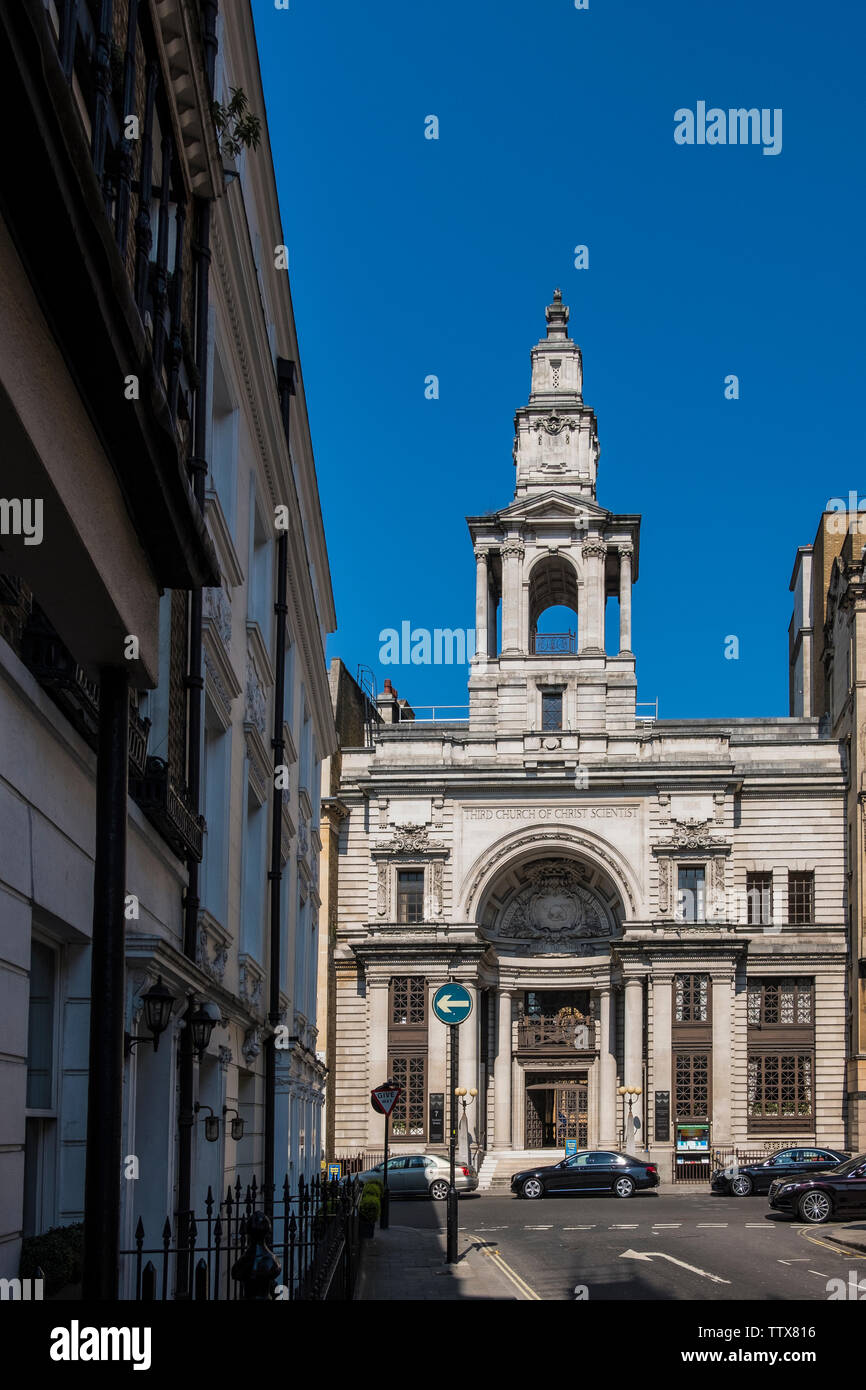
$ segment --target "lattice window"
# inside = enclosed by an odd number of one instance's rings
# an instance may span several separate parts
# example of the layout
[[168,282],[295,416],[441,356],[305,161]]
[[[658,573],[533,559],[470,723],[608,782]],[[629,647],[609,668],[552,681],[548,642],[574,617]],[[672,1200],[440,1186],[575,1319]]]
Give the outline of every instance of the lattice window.
[[392,1135],[396,1138],[424,1139],[425,1134],[426,1088],[426,1055],[395,1056],[391,1055],[388,1072],[401,1087],[401,1095],[392,1112]]
[[391,983],[391,1026],[414,1025],[424,1025],[426,1017],[426,979],[422,976],[417,977],[394,977]]
[[807,1118],[813,1116],[813,1056],[807,1053],[784,1053],[780,1054],[751,1054],[748,1060],[748,1110],[750,1116],[774,1119]]
[[751,980],[748,985],[748,1023],[750,1027],[799,1026],[814,1024],[814,983],[812,979],[803,977],[784,977],[770,980]]
[[688,974],[675,977],[675,1019],[677,1023],[705,1023],[709,1021],[709,976],[702,974]]
[[562,729],[562,712],[563,698],[561,692],[543,692],[542,697],[542,731],[558,731]]
[[788,919],[791,924],[810,924],[814,922],[814,872],[788,872],[788,896],[789,906]]
[[681,1119],[709,1118],[709,1052],[700,1053],[678,1053],[676,1057],[675,1080],[676,1102],[676,1116]]
[[753,925],[769,925],[772,921],[772,873],[748,873],[746,877],[747,907],[747,923]]
[[399,870],[397,876],[397,921],[401,923],[418,923],[424,920],[424,870]]
[[560,384],[560,380],[561,364],[557,363],[551,365],[553,389],[558,389]]

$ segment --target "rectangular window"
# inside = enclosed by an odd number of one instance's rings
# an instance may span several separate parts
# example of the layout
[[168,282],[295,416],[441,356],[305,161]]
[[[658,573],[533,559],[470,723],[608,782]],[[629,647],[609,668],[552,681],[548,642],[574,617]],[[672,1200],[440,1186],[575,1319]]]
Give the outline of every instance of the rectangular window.
[[813,1118],[813,1056],[809,1053],[752,1053],[748,1059],[748,1113],[751,1118],[805,1121]]
[[418,923],[424,920],[424,870],[399,870],[397,876],[397,920],[401,923]]
[[54,1109],[54,1042],[55,1020],[56,952],[35,938],[31,945],[30,991],[29,1001],[26,1106],[29,1110],[47,1111]]
[[781,977],[767,980],[749,979],[747,993],[747,1018],[749,1028],[804,1026],[814,1026],[814,981],[807,977]]
[[705,1023],[709,1021],[709,977],[703,974],[676,975],[675,984],[675,1022],[680,1023]]
[[709,1101],[710,1055],[707,1051],[698,1053],[677,1053],[675,1057],[675,1091],[676,1115],[678,1119],[696,1119],[709,1118]]
[[390,1056],[389,1073],[401,1088],[401,1095],[392,1112],[392,1137],[419,1140],[425,1137],[426,1089],[426,1056],[422,1054]]
[[412,1026],[423,1025],[426,1021],[426,979],[422,976],[415,977],[394,977],[391,983],[391,1026]]
[[748,873],[746,877],[747,905],[747,924],[752,925],[770,925],[772,921],[772,873]]
[[561,692],[542,692],[542,731],[557,731],[562,729],[562,712],[563,698]]
[[789,908],[788,919],[790,924],[810,924],[814,922],[814,871],[788,873],[788,890]]
[[690,922],[703,922],[705,918],[705,870],[704,866],[694,867],[680,866],[678,870],[678,892],[677,913],[679,921]]

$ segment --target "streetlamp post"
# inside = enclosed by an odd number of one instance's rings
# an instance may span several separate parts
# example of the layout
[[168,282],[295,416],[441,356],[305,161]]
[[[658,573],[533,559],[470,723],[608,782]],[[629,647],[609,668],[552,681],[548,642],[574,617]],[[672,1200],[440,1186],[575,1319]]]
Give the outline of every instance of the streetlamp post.
[[[454,1094],[459,1098],[462,1109],[461,1125],[466,1121],[467,1159],[467,1166],[472,1167],[472,1162],[469,1137],[468,1124],[466,1120],[466,1114],[467,1110],[475,1100],[478,1094],[477,1088],[473,1088],[457,1087]],[[468,1093],[470,1100],[465,1100]]]
[[633,1152],[632,1145],[634,1137],[633,1106],[635,1099],[642,1094],[642,1086],[632,1087],[621,1086],[617,1088],[617,1092],[623,1099],[623,1108],[625,1104],[625,1098],[628,1097],[628,1115],[623,1117],[624,1145],[627,1152]]

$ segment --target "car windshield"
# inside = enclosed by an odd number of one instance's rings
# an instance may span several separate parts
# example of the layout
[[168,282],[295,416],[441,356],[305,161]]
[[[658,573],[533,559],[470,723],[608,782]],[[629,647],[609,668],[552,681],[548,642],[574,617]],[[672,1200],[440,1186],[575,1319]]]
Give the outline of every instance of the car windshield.
[[858,1168],[866,1163],[866,1154],[862,1154],[858,1156],[844,1161],[830,1170],[830,1175],[843,1177],[847,1176]]

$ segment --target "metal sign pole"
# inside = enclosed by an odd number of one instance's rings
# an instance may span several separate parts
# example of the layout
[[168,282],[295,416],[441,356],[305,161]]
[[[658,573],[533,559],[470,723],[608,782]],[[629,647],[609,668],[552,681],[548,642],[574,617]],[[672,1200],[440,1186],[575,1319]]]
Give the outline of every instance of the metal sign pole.
[[380,1217],[380,1230],[389,1229],[389,1197],[388,1174],[389,1144],[390,1112],[385,1117],[384,1148],[384,1173],[383,1190]]
[[458,1227],[458,1197],[455,1181],[455,1174],[457,1139],[457,1097],[455,1093],[459,1082],[459,1026],[452,1023],[449,1027],[451,1052],[450,1065],[450,1186],[447,1201],[447,1245],[446,1262],[453,1263],[457,1261]]

